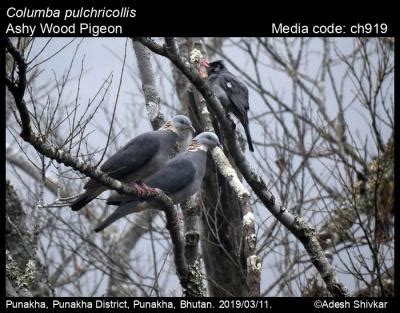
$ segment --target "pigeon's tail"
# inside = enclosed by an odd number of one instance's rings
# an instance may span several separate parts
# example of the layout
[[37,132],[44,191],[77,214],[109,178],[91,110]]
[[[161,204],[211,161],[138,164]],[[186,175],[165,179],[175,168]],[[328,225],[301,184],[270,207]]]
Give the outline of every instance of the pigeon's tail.
[[115,191],[111,193],[111,195],[107,198],[106,203],[108,205],[119,206],[125,200],[131,200],[133,199],[133,195],[129,195],[121,194]]
[[102,190],[99,188],[95,189],[97,190],[88,190],[77,198],[70,206],[73,211],[77,211],[81,209],[87,204],[97,197],[103,190]]
[[248,122],[247,123],[243,123],[243,125],[247,139],[248,143],[249,149],[251,152],[254,152],[253,144],[252,143],[252,139],[250,134]]
[[94,229],[95,232],[99,232],[113,223],[117,220],[133,212],[135,207],[139,202],[140,201],[128,201],[130,202],[126,202],[117,208],[115,212],[113,213],[101,223]]
[[109,205],[117,206],[121,204],[121,201],[120,200],[116,200],[108,198],[106,201],[106,204]]

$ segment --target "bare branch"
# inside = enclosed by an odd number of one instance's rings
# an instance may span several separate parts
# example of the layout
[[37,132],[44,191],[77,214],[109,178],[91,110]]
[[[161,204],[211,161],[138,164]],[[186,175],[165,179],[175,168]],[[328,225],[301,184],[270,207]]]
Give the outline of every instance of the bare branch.
[[159,45],[150,39],[141,37],[137,39],[155,53],[165,56],[179,68],[199,91],[206,100],[209,109],[218,119],[224,132],[226,138],[233,138],[228,142],[229,150],[237,165],[246,180],[260,199],[273,215],[295,235],[302,243],[306,250],[309,254],[312,262],[319,272],[327,285],[328,290],[335,296],[347,296],[348,292],[345,286],[338,280],[337,276],[326,257],[316,238],[314,230],[300,218],[289,213],[283,206],[276,204],[273,195],[269,192],[263,179],[253,171],[245,159],[237,141],[236,136],[226,118],[221,105],[207,84],[201,78],[193,67],[187,62],[185,62],[177,55],[172,54],[171,51]]

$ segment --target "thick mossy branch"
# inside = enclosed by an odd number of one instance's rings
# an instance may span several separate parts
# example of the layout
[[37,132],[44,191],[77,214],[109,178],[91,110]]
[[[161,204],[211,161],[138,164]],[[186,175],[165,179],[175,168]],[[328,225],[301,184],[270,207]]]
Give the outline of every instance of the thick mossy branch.
[[309,253],[314,265],[320,274],[327,286],[327,288],[333,296],[348,296],[348,291],[344,284],[339,281],[335,272],[326,257],[316,237],[314,232],[309,232],[310,228],[306,223],[297,223],[295,217],[282,206],[277,204],[273,195],[267,188],[263,179],[253,170],[242,152],[234,130],[231,124],[226,117],[223,109],[220,103],[206,82],[200,76],[196,70],[188,61],[173,53],[165,47],[158,44],[150,38],[140,37],[136,39],[144,44],[155,53],[167,57],[189,80],[194,85],[204,98],[210,113],[214,115],[218,120],[224,133],[224,138],[232,138],[227,143],[230,152],[235,162],[241,173],[256,194],[268,210],[285,226],[300,240],[308,253]]

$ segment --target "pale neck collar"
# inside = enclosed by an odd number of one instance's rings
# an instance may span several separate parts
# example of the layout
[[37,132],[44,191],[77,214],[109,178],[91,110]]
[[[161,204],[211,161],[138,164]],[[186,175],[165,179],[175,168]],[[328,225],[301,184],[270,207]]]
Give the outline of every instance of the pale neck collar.
[[208,150],[207,146],[204,145],[199,143],[198,142],[196,139],[193,139],[192,142],[186,150],[192,152],[201,150],[207,152]]

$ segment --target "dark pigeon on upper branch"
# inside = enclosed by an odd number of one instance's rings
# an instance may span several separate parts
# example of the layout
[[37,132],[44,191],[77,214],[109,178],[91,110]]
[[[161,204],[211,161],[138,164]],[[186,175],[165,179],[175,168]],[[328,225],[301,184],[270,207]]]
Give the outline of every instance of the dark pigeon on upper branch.
[[240,79],[227,70],[222,60],[212,62],[208,63],[207,71],[208,73],[208,81],[213,91],[220,101],[227,113],[232,112],[239,120],[243,126],[247,138],[249,149],[250,151],[254,152],[251,135],[250,134],[248,117],[249,103],[249,96],[248,89],[244,83],[240,81]]

